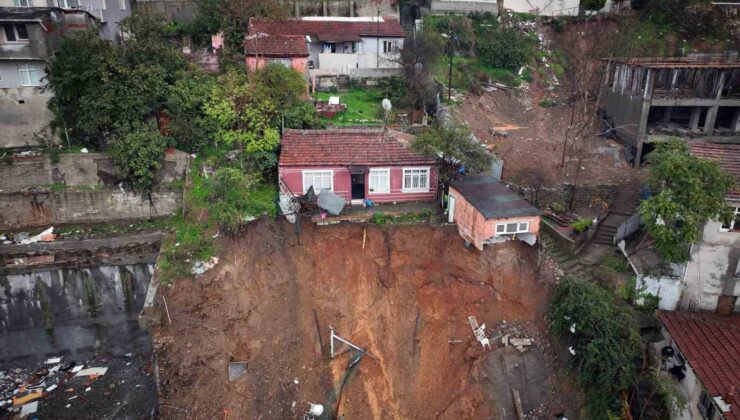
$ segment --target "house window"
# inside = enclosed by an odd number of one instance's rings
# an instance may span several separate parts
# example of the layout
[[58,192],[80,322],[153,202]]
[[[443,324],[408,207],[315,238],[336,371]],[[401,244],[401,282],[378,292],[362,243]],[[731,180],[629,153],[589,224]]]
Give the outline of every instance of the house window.
[[336,44],[332,43],[325,43],[323,47],[323,53],[336,53]]
[[370,169],[369,174],[369,193],[390,193],[390,169]]
[[404,168],[403,171],[404,177],[402,191],[405,192],[426,192],[429,188],[429,168]]
[[33,5],[32,0],[14,0],[14,6],[17,7],[32,7]]
[[41,71],[33,65],[18,65],[18,71],[22,86],[41,86]]
[[508,234],[525,233],[529,231],[529,222],[508,222],[504,223],[496,223],[496,234],[499,235],[504,234]]
[[734,207],[732,213],[730,220],[723,222],[720,231],[727,232],[731,231],[736,232],[740,232],[740,207]]
[[287,68],[291,68],[291,61],[290,59],[276,58],[270,58],[272,59],[268,59],[268,64],[279,64]]
[[78,8],[79,6],[79,1],[77,0],[58,0],[58,7],[67,9],[74,8]]
[[3,26],[5,37],[6,42],[20,42],[29,40],[27,29],[25,24],[7,24]]
[[125,10],[127,9],[126,4],[126,0],[119,0],[119,9],[121,10]]
[[395,53],[399,51],[398,41],[383,41],[383,52],[386,53]]
[[303,181],[303,193],[307,192],[310,187],[313,186],[315,192],[317,193],[324,189],[332,191],[333,189],[333,171],[329,170],[328,171],[314,170],[306,170],[302,171]]

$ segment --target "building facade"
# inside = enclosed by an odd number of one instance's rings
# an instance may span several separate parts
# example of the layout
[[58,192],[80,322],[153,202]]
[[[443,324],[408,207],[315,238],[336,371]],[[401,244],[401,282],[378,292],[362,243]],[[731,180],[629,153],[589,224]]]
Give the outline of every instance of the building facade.
[[459,234],[467,242],[482,250],[484,245],[507,241],[511,239],[519,239],[532,245],[536,242],[540,224],[540,211],[535,208],[528,202],[493,177],[480,175],[467,177],[451,182],[449,187],[448,204],[448,222],[456,224]]
[[45,90],[45,63],[64,36],[78,30],[88,28],[97,24],[95,17],[89,13],[78,9],[70,9],[30,7],[0,8],[0,24],[3,28],[0,32],[0,147],[14,147],[38,145],[39,141],[36,134],[45,130],[51,120],[51,114],[46,105],[51,93]]
[[627,145],[634,157],[635,166],[639,167],[644,155],[650,152],[656,142],[664,141],[670,137],[699,138],[709,141],[718,140],[725,142],[740,140],[740,58],[737,53],[725,55],[699,55],[677,58],[640,58],[608,61],[602,87],[600,109],[611,128],[610,132]]
[[342,75],[353,76],[357,75],[370,77],[376,73],[381,76],[386,74],[390,70],[400,71],[398,59],[405,35],[398,19],[391,17],[304,17],[280,22],[251,19],[249,26],[247,38],[261,36],[265,39],[289,36],[301,36],[305,38],[308,50],[307,67],[311,77],[336,76]]
[[279,179],[295,197],[303,195],[312,187],[317,194],[324,189],[330,190],[348,203],[360,204],[366,199],[376,203],[386,203],[412,201],[430,201],[435,199],[437,188],[437,172],[434,160],[407,150],[408,135],[393,131],[386,132],[381,129],[348,128],[321,130],[285,130],[281,142],[281,153],[279,161]]

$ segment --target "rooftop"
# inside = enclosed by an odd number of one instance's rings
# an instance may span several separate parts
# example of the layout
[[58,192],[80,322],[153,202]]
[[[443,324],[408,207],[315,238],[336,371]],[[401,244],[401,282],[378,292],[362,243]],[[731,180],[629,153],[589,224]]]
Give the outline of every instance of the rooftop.
[[494,178],[490,176],[477,175],[479,176],[468,176],[460,180],[451,181],[451,187],[456,190],[487,219],[495,219],[526,216],[535,216],[541,213],[527,201]]
[[[659,317],[673,340],[689,364],[712,397],[724,397],[733,385],[740,390],[740,315],[719,315],[711,313],[676,312],[660,312]],[[723,414],[727,420],[735,420],[740,419],[740,403],[736,402],[731,405],[731,411]]]
[[248,34],[263,33],[274,35],[294,35],[309,36],[317,41],[326,42],[360,41],[362,36],[383,37],[404,37],[405,34],[398,20],[392,17],[381,17],[380,19],[358,18],[329,18],[321,19],[313,18],[291,19],[284,21],[271,21],[251,18],[248,30]]
[[688,143],[692,154],[697,157],[710,160],[717,161],[722,169],[734,177],[736,183],[735,190],[728,194],[728,199],[733,200],[740,200],[740,144],[724,143],[712,143],[701,141],[693,141]]
[[381,129],[355,128],[311,130],[288,129],[284,131],[281,143],[280,166],[310,165],[315,166],[377,165],[434,165],[434,159],[412,152],[407,147],[410,140],[408,135],[392,130],[385,132]]
[[279,57],[300,56],[309,56],[305,36],[301,35],[265,35],[267,36],[257,37],[251,40],[247,39],[244,43],[246,55],[254,55]]

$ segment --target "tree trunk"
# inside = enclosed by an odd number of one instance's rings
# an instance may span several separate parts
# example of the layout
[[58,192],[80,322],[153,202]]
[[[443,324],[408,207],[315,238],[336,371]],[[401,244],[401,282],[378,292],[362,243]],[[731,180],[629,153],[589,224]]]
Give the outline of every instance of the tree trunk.
[[497,0],[497,11],[498,15],[502,15],[504,12],[504,0]]

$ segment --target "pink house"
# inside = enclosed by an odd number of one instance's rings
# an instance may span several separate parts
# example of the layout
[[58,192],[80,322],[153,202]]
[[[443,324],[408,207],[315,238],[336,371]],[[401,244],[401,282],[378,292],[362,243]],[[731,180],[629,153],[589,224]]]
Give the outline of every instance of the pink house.
[[327,188],[348,202],[361,203],[364,198],[377,203],[411,201],[427,201],[436,199],[437,173],[434,160],[410,151],[407,147],[412,136],[392,130],[358,128],[320,130],[285,130],[282,138],[279,165],[279,177],[295,196],[303,195],[312,185],[316,193]]
[[247,69],[254,70],[263,67],[269,63],[279,63],[303,73],[307,71],[307,63],[309,55],[305,37],[293,35],[271,35],[263,33],[249,34],[245,39],[244,43],[246,58],[245,58]]

